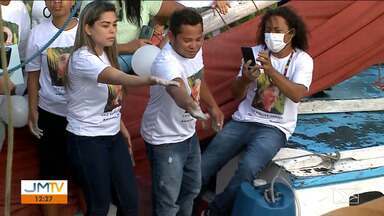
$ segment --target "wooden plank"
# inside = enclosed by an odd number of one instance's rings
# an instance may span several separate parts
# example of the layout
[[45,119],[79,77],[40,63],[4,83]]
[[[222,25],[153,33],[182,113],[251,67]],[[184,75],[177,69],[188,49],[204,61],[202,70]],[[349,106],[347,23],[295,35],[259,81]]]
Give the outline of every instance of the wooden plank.
[[[226,25],[225,23],[229,24],[241,19],[242,18],[247,16],[269,6],[270,6],[280,1],[273,0],[274,1],[243,1],[235,2],[238,4],[232,4],[232,6],[229,10],[227,14],[223,15],[219,14],[214,10],[208,10],[203,12],[202,14],[204,26],[204,34],[210,33],[223,27]],[[225,22],[224,24],[223,19]]]
[[342,100],[326,100],[312,101],[302,102],[299,106],[299,114],[305,114],[328,113],[352,112],[373,111],[380,111],[384,110],[384,98],[373,98],[371,99],[364,99]]

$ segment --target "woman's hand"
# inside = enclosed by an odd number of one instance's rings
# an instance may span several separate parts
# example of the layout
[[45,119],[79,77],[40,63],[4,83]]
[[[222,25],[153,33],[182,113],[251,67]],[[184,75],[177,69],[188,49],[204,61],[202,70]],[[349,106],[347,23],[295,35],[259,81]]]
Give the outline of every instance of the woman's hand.
[[263,68],[265,73],[269,75],[272,70],[274,70],[274,69],[271,62],[268,51],[261,51],[260,53],[259,51],[258,58],[256,60],[260,62],[262,67]]
[[257,79],[260,74],[260,67],[259,65],[251,66],[250,65],[252,61],[250,60],[249,60],[245,63],[243,63],[242,70],[242,76],[243,80],[249,83]]
[[30,130],[33,135],[39,139],[43,136],[43,130],[41,130],[38,126],[38,121],[39,115],[37,110],[35,109],[30,109],[28,119],[28,125]]
[[131,158],[132,165],[135,166],[134,153],[133,155],[132,145],[133,147],[129,131],[127,129],[125,126],[124,122],[121,119],[120,126],[120,131],[122,136],[124,140],[128,146],[128,150]]

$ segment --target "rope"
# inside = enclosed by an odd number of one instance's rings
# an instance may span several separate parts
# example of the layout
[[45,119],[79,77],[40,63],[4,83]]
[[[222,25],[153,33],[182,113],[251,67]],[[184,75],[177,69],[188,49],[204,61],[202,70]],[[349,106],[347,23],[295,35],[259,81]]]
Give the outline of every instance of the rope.
[[252,2],[254,5],[256,9],[256,12],[260,10],[259,9],[256,4],[254,0],[252,0]]
[[[7,150],[6,171],[5,180],[5,190],[4,211],[4,216],[10,216],[11,204],[11,192],[12,168],[13,152],[14,130],[13,132],[12,103],[10,93],[9,85],[10,81],[6,63],[7,59],[6,57],[5,50],[4,36],[2,33],[0,34],[1,54],[1,64],[3,71],[3,79],[4,91],[6,95],[6,98],[8,102],[7,106],[8,112],[8,137],[7,141],[8,145]],[[0,7],[0,32],[4,32],[3,27],[3,22],[2,13]]]

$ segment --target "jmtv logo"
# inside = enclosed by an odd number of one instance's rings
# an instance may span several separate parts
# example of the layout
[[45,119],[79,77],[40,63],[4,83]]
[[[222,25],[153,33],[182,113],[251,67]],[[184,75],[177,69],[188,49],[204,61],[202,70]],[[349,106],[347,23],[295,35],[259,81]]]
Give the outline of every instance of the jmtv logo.
[[67,180],[21,180],[21,202],[24,204],[66,204],[67,202],[68,185]]
[[22,180],[22,192],[24,192],[24,194],[62,194],[64,191],[65,195],[67,191],[67,181],[40,181],[26,180]]

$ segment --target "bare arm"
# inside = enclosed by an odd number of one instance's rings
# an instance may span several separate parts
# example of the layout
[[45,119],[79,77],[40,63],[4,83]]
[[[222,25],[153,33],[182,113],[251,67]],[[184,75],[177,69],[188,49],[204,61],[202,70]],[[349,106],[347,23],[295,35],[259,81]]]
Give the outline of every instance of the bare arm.
[[249,84],[255,80],[256,80],[259,74],[260,73],[258,68],[256,67],[252,67],[248,66],[252,63],[250,59],[248,62],[242,65],[242,76],[236,78],[232,85],[232,93],[236,100],[237,99],[243,99],[246,95]]
[[135,166],[135,162],[132,148],[132,143],[130,135],[128,129],[126,128],[124,123],[122,119],[120,122],[120,131],[128,146],[128,149],[131,157],[131,161],[133,165],[134,166]]
[[200,106],[194,101],[190,95],[188,95],[186,88],[183,81],[179,78],[177,78],[173,80],[177,82],[178,82],[180,86],[181,87],[177,88],[173,86],[168,86],[166,89],[168,93],[174,100],[177,105],[181,108],[185,110],[189,113],[194,117],[200,119],[207,119],[207,117],[201,110]]
[[155,19],[168,18],[176,11],[181,10],[184,8],[185,8],[182,4],[175,2],[177,1],[171,0],[163,0],[161,6],[160,10],[158,12],[155,17],[157,18]]
[[175,86],[179,86],[179,83],[174,81],[169,81],[161,79],[151,76],[147,77],[143,77],[131,75],[125,73],[117,69],[110,66],[104,69],[99,75],[97,80],[100,84],[101,83],[116,85],[121,85],[125,87],[137,87],[142,86],[153,85],[157,84],[166,86],[171,85]]
[[133,53],[142,46],[146,45],[147,44],[152,44],[150,40],[146,39],[135,39],[131,41],[126,43],[118,44],[117,45],[117,49],[119,54],[131,54]]
[[213,120],[212,125],[214,130],[219,131],[217,130],[221,130],[224,122],[224,115],[223,113],[218,106],[205,80],[203,78],[201,86],[201,98],[203,103],[207,105],[208,109],[210,115]]
[[298,103],[305,95],[308,91],[306,87],[303,85],[295,83],[289,80],[284,76],[279,73],[275,70],[271,70],[268,74],[269,76],[272,80],[275,85],[282,91],[284,95],[291,99],[293,102]]
[[28,91],[28,96],[29,110],[37,111],[38,99],[39,83],[40,69],[39,71],[35,71],[31,72],[28,73],[27,87]]
[[[6,94],[5,93],[5,85],[4,87],[5,80],[3,76],[0,76],[0,95]],[[15,85],[11,82],[13,81],[9,81],[8,84],[8,88],[12,95],[12,91],[13,93],[15,89]]]
[[259,54],[259,57],[256,59],[261,62],[265,72],[271,79],[274,84],[279,88],[282,93],[296,103],[300,102],[301,99],[305,96],[308,91],[308,89],[303,85],[295,83],[291,81],[274,69],[269,58],[269,54],[264,52]]
[[38,100],[39,82],[40,70],[37,71],[29,72],[28,75],[27,87],[28,91],[28,102],[29,106],[28,121],[28,125],[30,130],[32,134],[39,138],[41,137],[43,132],[38,126]]

